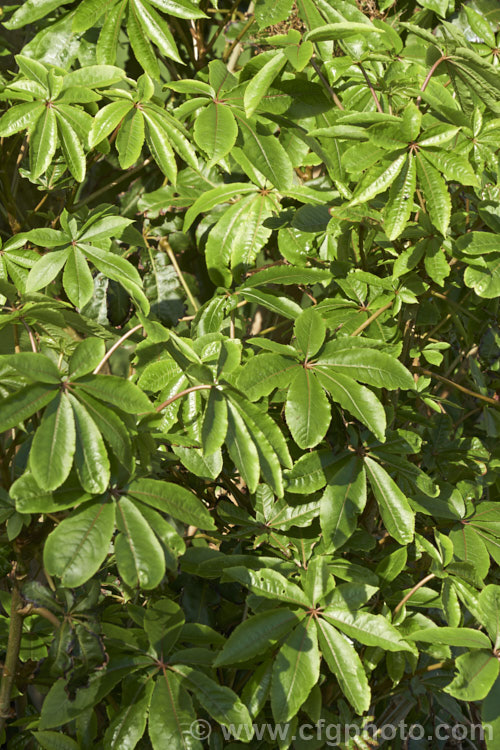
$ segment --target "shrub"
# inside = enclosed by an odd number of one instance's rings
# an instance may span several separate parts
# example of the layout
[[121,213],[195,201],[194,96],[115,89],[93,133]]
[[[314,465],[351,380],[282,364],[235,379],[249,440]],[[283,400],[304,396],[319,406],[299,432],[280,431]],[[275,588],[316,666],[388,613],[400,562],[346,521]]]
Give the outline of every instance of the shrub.
[[[6,748],[254,748],[389,747],[500,747],[500,670],[499,342],[500,257],[498,7],[494,0],[400,0],[295,0],[210,5],[204,0],[131,0],[120,2],[29,0],[3,8],[2,102],[2,247],[0,253],[1,520],[4,524],[0,563],[7,582],[0,593],[5,654],[0,696],[0,724]],[[357,739],[332,733],[356,724]],[[483,721],[486,739],[469,733]]]

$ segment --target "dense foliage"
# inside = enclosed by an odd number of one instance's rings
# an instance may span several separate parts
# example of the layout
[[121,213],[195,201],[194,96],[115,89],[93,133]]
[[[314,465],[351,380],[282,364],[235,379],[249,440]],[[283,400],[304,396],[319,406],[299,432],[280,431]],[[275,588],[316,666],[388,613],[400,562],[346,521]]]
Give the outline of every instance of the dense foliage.
[[[197,750],[201,748],[319,748],[333,745],[328,725],[423,725],[411,740],[366,732],[340,745],[352,748],[500,747],[500,416],[500,339],[499,36],[500,9],[494,0],[357,0],[258,0],[254,3],[195,0],[28,0],[2,9],[1,115],[0,390],[1,533],[3,678],[0,690],[0,728],[6,748]],[[490,727],[484,739],[435,737],[438,724],[468,728],[482,721]],[[306,723],[319,729],[303,738],[297,730]]]

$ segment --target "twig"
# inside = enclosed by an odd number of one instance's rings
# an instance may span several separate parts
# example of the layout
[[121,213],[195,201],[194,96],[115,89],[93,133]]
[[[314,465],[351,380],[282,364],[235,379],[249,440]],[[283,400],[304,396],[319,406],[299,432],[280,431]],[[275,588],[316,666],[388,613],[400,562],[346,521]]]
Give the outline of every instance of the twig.
[[416,591],[422,587],[429,581],[436,577],[434,573],[429,574],[416,584],[403,598],[398,604],[395,608],[393,614],[396,615],[399,611],[413,595]]
[[12,690],[14,684],[22,635],[23,615],[18,612],[19,608],[22,603],[22,598],[16,583],[14,581],[11,597],[11,609],[9,621],[9,632],[5,662],[3,668],[0,689],[0,736],[4,729],[6,722],[10,715],[10,705]]
[[[447,59],[446,56],[442,56],[433,64],[428,73],[422,85],[421,90],[420,88],[421,93],[425,92],[431,78],[437,68],[440,64],[442,62]],[[422,95],[418,95],[416,102],[417,106],[419,106],[422,100]]]
[[32,350],[35,354],[37,351],[37,347],[32,330],[31,329],[22,317],[20,317],[20,319],[28,333],[32,349]]
[[357,65],[361,71],[369,88],[377,109],[379,113],[384,113],[382,108],[379,100],[373,86],[365,69],[361,63],[357,63]]
[[471,390],[451,380],[424,368],[418,368],[418,371],[424,375],[438,380],[473,397],[481,400],[500,409],[500,402],[492,398]]
[[38,615],[42,617],[52,623],[57,630],[61,624],[57,616],[45,607],[36,607],[29,603],[21,609],[17,610],[18,614],[22,615],[23,617],[31,615]]
[[106,362],[123,342],[144,326],[142,324],[138,324],[122,336],[106,353],[94,370],[92,374],[97,374],[101,369]]
[[247,13],[251,14],[248,20],[242,28],[227,51],[225,51],[221,60],[228,63],[228,68],[229,72],[233,72],[242,49],[240,41],[244,36],[254,22],[254,17],[253,12],[254,4],[253,2],[249,5]]
[[176,400],[189,394],[189,393],[201,390],[210,390],[215,384],[207,384],[205,385],[200,385],[192,386],[188,388],[169,398],[157,407],[155,409],[156,412],[160,412],[164,408],[172,403]]
[[196,313],[199,308],[192,294],[181,270],[178,264],[174,253],[166,237],[162,237],[159,242],[159,248],[165,252],[166,252],[175,270],[180,282],[183,287],[190,302]]
[[357,336],[376,319],[384,312],[388,309],[394,304],[392,300],[387,303],[376,311],[365,320],[350,336]]
[[311,64],[321,81],[330,94],[334,102],[339,109],[343,111],[344,107],[341,101],[322,73],[319,66],[317,64],[314,59],[311,59]]

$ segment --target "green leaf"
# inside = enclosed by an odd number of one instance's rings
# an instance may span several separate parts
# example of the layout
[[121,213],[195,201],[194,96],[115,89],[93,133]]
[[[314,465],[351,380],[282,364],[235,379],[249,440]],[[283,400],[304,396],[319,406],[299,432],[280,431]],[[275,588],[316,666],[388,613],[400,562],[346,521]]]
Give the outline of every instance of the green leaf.
[[50,284],[53,279],[57,276],[69,257],[70,249],[66,249],[52,252],[46,254],[36,262],[30,272],[26,281],[26,292],[36,291]]
[[299,268],[289,265],[276,266],[260,270],[253,274],[250,278],[245,281],[245,287],[255,287],[268,284],[280,284],[284,285],[301,284],[314,284],[332,280],[332,276],[330,271],[326,269],[314,268]]
[[402,169],[406,161],[407,157],[406,153],[398,155],[387,167],[386,163],[376,168],[374,172],[370,171],[367,179],[363,181],[361,188],[355,192],[354,198],[350,201],[349,205],[354,206],[366,203],[380,193],[386,190],[395,181]]
[[57,124],[59,137],[60,142],[65,160],[69,170],[77,182],[83,182],[85,177],[86,165],[84,150],[77,135],[69,123],[56,111]]
[[[174,39],[165,20],[153,9],[149,3],[144,3],[139,0],[133,0],[133,8],[134,16],[142,27],[143,31],[153,42],[158,48],[163,55],[181,64],[183,64]],[[129,18],[131,11],[129,10]]]
[[272,353],[265,353],[252,358],[246,363],[238,378],[238,388],[252,400],[271,393],[275,388],[283,388],[287,386],[298,372],[300,365],[296,360]]
[[133,106],[132,102],[127,100],[120,100],[111,103],[102,108],[93,119],[92,126],[89,136],[89,144],[91,148],[100,142],[115,130],[132,108]]
[[226,400],[220,391],[215,388],[212,388],[209,395],[203,418],[201,433],[202,448],[206,455],[210,455],[221,447],[225,438],[228,424]]
[[38,102],[26,102],[26,103],[15,105],[7,110],[0,119],[0,137],[7,137],[27,128],[32,128],[44,111],[43,105]]
[[203,211],[207,212],[216,206],[233,199],[237,195],[242,195],[248,193],[255,192],[256,189],[254,185],[246,183],[231,183],[228,185],[223,185],[204,192],[199,196],[186,212],[184,219],[183,231],[187,232],[198,215]]
[[160,75],[159,68],[155,53],[151,44],[148,38],[148,29],[141,22],[141,9],[133,1],[127,3],[127,31],[131,47],[138,62],[144,70],[155,80],[160,80]]
[[330,406],[325,393],[320,383],[310,368],[300,368],[296,374],[288,391],[285,409],[285,415],[288,426],[296,443],[303,449],[313,447],[319,443],[325,435],[330,423],[331,417]]
[[135,109],[126,115],[119,129],[116,141],[120,165],[122,169],[127,169],[133,165],[140,157],[145,136],[144,127],[144,115],[139,109]]
[[128,586],[135,588],[154,589],[159,585],[165,573],[165,561],[162,548],[153,531],[136,506],[128,498],[122,497],[117,504],[116,518],[117,528],[121,533],[116,537],[114,545],[115,549],[116,561],[120,575]]
[[131,681],[125,682],[123,706],[116,714],[106,730],[103,741],[110,750],[133,750],[144,733],[148,714],[148,710],[154,686],[154,682],[150,679],[138,678],[134,677]]
[[46,107],[44,113],[37,119],[35,124],[30,133],[30,166],[33,179],[37,178],[47,170],[53,158],[57,145],[57,122],[54,109],[51,107]]
[[497,740],[500,729],[500,680],[498,677],[482,703],[481,710],[481,718],[483,726],[488,730],[485,733],[486,746],[488,750],[496,750]]
[[330,348],[327,356],[322,356],[318,361],[318,365],[327,365],[335,369],[335,373],[341,373],[367,384],[388,389],[402,388],[407,389],[414,388],[415,383],[409,371],[395,358],[384,352],[368,348],[344,348],[341,341],[336,349],[333,341],[334,347]]
[[158,165],[162,171],[171,182],[175,185],[177,174],[177,167],[174,153],[169,144],[168,139],[168,134],[160,127],[158,122],[145,110],[144,117],[147,125],[146,130],[146,139],[149,149]]
[[361,715],[368,710],[371,699],[371,692],[363,665],[360,658],[353,647],[346,638],[342,635],[324,619],[320,618],[317,622],[319,643],[322,655],[331,671],[336,677],[343,692],[357,713]]
[[328,24],[314,29],[310,31],[305,35],[304,39],[311,41],[319,41],[343,39],[355,36],[373,33],[380,33],[381,30],[370,24],[359,23],[355,22],[343,21],[341,22]]
[[364,460],[368,479],[377,502],[384,525],[390,535],[402,545],[408,544],[413,540],[415,516],[406,497],[389,475],[377,462],[367,456]]
[[168,514],[184,523],[196,526],[206,530],[214,529],[215,525],[209,512],[200,500],[190,491],[178,485],[169,482],[151,479],[136,479],[128,485],[127,493],[131,496]]
[[479,606],[484,619],[483,621],[489,636],[492,640],[494,649],[498,649],[500,645],[500,586],[491,584],[485,587],[479,595]]
[[115,522],[115,507],[113,503],[96,501],[81,506],[59,524],[47,537],[43,553],[45,566],[49,574],[60,577],[62,585],[71,588],[82,585],[96,573],[108,553]]
[[358,458],[351,458],[329,479],[328,484],[321,498],[320,522],[323,535],[328,549],[337,549],[343,545],[354,532],[356,528],[358,515],[363,511],[366,503],[366,476],[362,461]]
[[384,230],[388,237],[391,241],[397,238],[404,229],[410,217],[413,207],[413,201],[416,184],[416,160],[411,154],[398,176],[391,186],[387,203],[384,212]]
[[266,569],[255,571],[242,567],[237,566],[224,569],[224,575],[232,579],[237,581],[257,595],[276,600],[282,601],[295,606],[302,606],[310,609],[311,604],[303,592],[296,584],[289,581],[277,571]]
[[11,394],[3,400],[0,418],[0,433],[15,427],[48,404],[57,396],[58,390],[41,385],[33,384],[25,387]]
[[144,619],[144,629],[146,632],[150,643],[160,657],[165,656],[170,652],[175,645],[180,635],[185,621],[183,612],[179,606],[169,599],[161,599],[149,605],[146,611]]
[[285,190],[293,183],[293,168],[289,157],[285,150],[278,140],[261,126],[256,120],[250,119],[248,120],[238,113],[237,119],[243,138],[243,150],[246,156],[259,171],[277,188]]
[[205,18],[206,14],[194,3],[190,2],[190,0],[150,0],[151,4],[152,4],[165,13],[179,18],[192,19]]
[[223,104],[213,102],[203,109],[196,118],[194,129],[194,138],[199,147],[205,151],[210,161],[210,165],[216,164],[230,152],[235,143],[238,130],[236,122],[230,108]]
[[354,611],[333,606],[327,606],[323,612],[323,617],[330,623],[350,637],[368,646],[376,646],[388,651],[414,651],[414,648],[404,641],[395,627],[382,615],[375,615],[362,611]]
[[451,200],[446,183],[443,178],[435,168],[427,161],[417,155],[417,173],[420,185],[426,201],[426,206],[431,220],[435,227],[440,231],[442,235],[446,235],[451,217]]
[[106,351],[106,346],[103,339],[93,338],[85,339],[78,344],[70,358],[68,366],[68,374],[71,380],[75,380],[91,372],[95,369],[102,359]]
[[152,404],[140,388],[133,383],[117,376],[109,375],[86,375],[74,383],[74,388],[82,389],[85,392],[98,399],[116,406],[123,411],[127,413],[134,414],[147,413],[152,411]]
[[480,631],[464,627],[457,628],[453,627],[432,627],[419,630],[413,631],[407,636],[409,640],[414,640],[429,643],[462,647],[472,649],[486,649],[491,647],[490,641],[487,635]]
[[246,116],[251,117],[258,107],[262,99],[267,93],[274,80],[287,62],[287,57],[283,51],[278,51],[263,65],[255,76],[249,82],[245,90],[243,100]]
[[27,24],[32,23],[44,17],[63,4],[62,0],[27,0],[19,6],[11,17],[2,24],[10,30],[20,29]]
[[326,333],[326,325],[320,314],[313,307],[305,309],[294,323],[294,333],[297,340],[297,344],[307,360],[316,354],[323,344]]
[[86,491],[92,494],[99,494],[104,492],[108,486],[110,479],[110,466],[106,449],[100,433],[95,423],[85,408],[75,397],[69,394],[68,398],[74,413],[76,432],[75,466],[82,486]]
[[64,270],[63,277],[63,285],[66,293],[70,301],[77,307],[81,309],[89,302],[94,292],[94,282],[85,257],[78,247],[74,247],[70,250]]
[[460,655],[455,662],[457,673],[451,683],[443,689],[458,700],[471,701],[479,701],[485,699],[494,684],[499,674],[500,664],[497,658],[490,649],[479,649]]
[[313,369],[319,381],[337,403],[369,428],[379,441],[385,442],[386,415],[382,405],[376,396],[367,388],[358,384],[351,378],[339,373],[332,367],[318,365]]
[[288,722],[295,716],[308,697],[311,690],[318,683],[320,666],[320,658],[315,621],[311,617],[302,621],[289,636],[281,648],[275,660],[272,673],[271,702],[273,717],[276,723]]
[[244,621],[234,629],[214,663],[214,667],[218,667],[250,661],[268,650],[298,623],[298,615],[285,607],[258,614]]
[[182,683],[192,691],[205,710],[220,724],[224,726],[237,726],[251,738],[252,732],[251,720],[247,709],[234,692],[229,688],[218,684],[202,672],[183,665],[177,665],[174,670],[183,677]]
[[66,479],[71,469],[75,452],[75,423],[68,395],[64,392],[51,402],[45,411],[41,423],[34,436],[30,454],[30,466],[36,481],[42,489],[53,490],[60,486]]
[[50,384],[58,384],[61,379],[61,374],[56,364],[50,358],[43,354],[32,352],[20,352],[13,355],[4,355],[0,357],[0,363],[4,363],[15,369],[25,377],[45,383]]
[[47,731],[38,731],[33,733],[33,736],[39,745],[46,750],[78,750],[78,745],[76,741],[70,737],[60,732],[45,730]]
[[227,416],[227,432],[225,440],[229,454],[234,463],[248,487],[251,493],[255,492],[258,483],[260,472],[259,456],[258,451],[240,414],[233,404],[228,403]]
[[163,750],[166,746],[171,750],[202,750],[202,744],[186,729],[194,725],[196,717],[190,697],[181,684],[180,678],[170,670],[164,670],[155,682],[149,712],[148,731],[153,750]]

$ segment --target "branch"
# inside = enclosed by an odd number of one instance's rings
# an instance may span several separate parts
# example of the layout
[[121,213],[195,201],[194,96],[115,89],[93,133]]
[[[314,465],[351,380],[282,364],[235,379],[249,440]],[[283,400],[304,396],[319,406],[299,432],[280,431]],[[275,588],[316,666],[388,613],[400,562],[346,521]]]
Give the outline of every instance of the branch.
[[314,59],[311,58],[311,64],[321,81],[330,94],[334,102],[339,109],[343,111],[344,107],[341,101],[322,73],[320,68],[317,64]]
[[495,399],[474,391],[438,374],[424,368],[418,368],[418,372],[429,377],[436,379],[444,383],[473,397],[483,401],[500,409],[500,401],[495,400]]
[[140,329],[143,328],[143,324],[138,324],[122,336],[106,353],[94,370],[92,374],[97,374],[101,370],[103,366],[121,344],[134,333]]
[[394,304],[392,300],[387,303],[376,311],[365,320],[350,336],[357,336],[377,318],[384,312],[388,309]]
[[365,69],[361,63],[357,63],[357,65],[361,71],[369,88],[377,109],[379,113],[384,113],[382,108],[379,100],[373,86]]
[[416,591],[425,585],[429,581],[435,577],[435,574],[431,573],[425,577],[414,586],[403,598],[398,604],[395,608],[393,614],[396,615],[399,611],[406,603]]
[[22,598],[16,583],[14,581],[11,597],[11,607],[9,623],[9,631],[6,655],[0,688],[0,735],[3,732],[6,722],[10,715],[10,705],[12,690],[14,684],[22,635],[23,615],[18,611],[22,602]]
[[211,389],[215,385],[213,384],[209,385],[202,385],[192,386],[188,388],[169,398],[157,407],[155,409],[156,412],[160,412],[164,408],[172,403],[176,400],[192,392],[203,390]]
[[174,268],[180,282],[183,287],[190,302],[196,313],[199,309],[199,308],[192,294],[181,270],[178,264],[174,253],[166,237],[162,237],[159,242],[159,249],[166,252]]
[[[422,94],[426,89],[428,85],[430,80],[440,63],[447,59],[446,56],[442,56],[433,64],[428,73],[424,81],[420,90]],[[416,102],[417,106],[419,106],[422,100],[421,95],[418,95]]]

